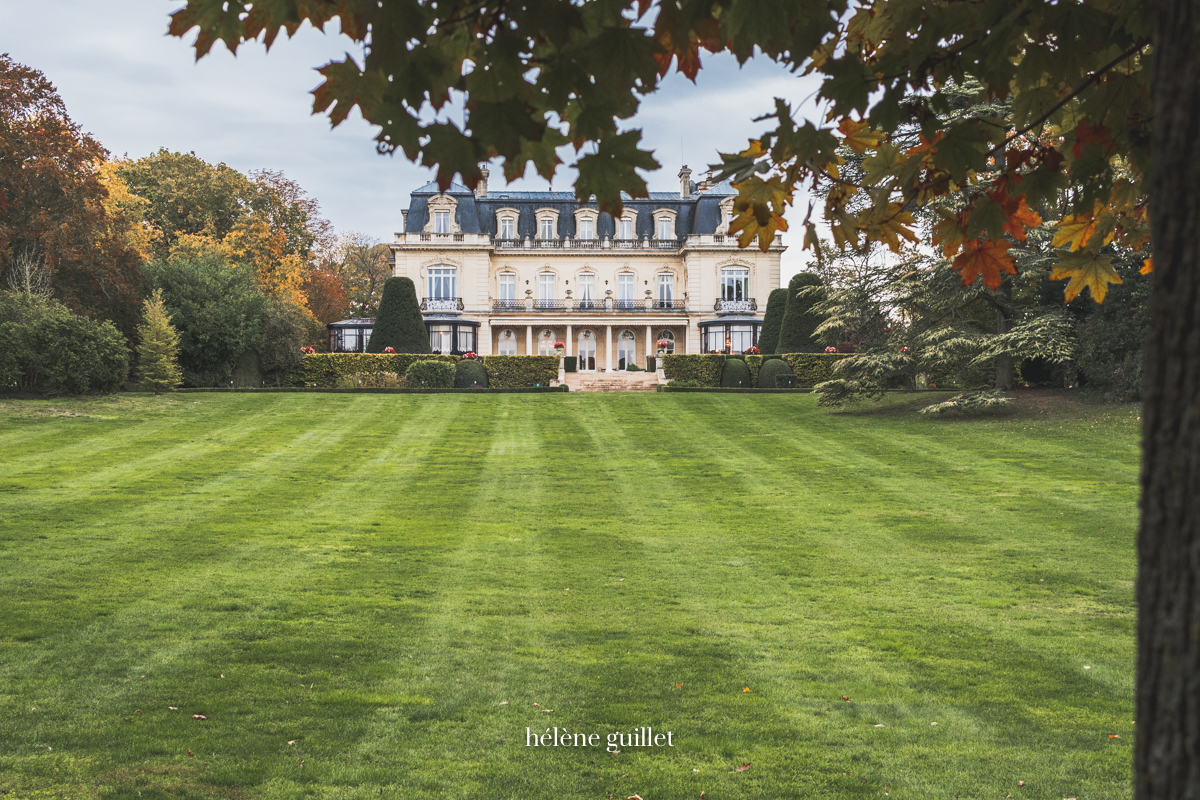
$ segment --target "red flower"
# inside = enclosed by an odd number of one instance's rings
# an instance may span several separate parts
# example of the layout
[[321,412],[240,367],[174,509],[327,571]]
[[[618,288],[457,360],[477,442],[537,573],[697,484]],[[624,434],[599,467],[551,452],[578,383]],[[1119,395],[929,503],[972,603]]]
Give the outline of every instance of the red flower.
[[302,354],[306,355],[311,354],[315,354],[316,352],[314,348],[307,346],[301,348]]
[[828,354],[833,353],[835,354],[839,352],[837,348],[833,346],[829,346],[825,348],[824,352]]
[[383,348],[382,353],[387,354],[393,354],[396,352],[394,348],[389,346]]

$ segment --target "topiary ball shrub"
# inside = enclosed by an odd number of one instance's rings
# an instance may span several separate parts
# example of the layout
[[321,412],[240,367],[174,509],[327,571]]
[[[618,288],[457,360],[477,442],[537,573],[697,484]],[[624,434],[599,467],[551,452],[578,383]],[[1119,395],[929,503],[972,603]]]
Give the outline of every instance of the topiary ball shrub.
[[750,370],[743,359],[731,358],[726,361],[722,374],[721,384],[722,388],[752,388]]
[[454,388],[461,388],[488,387],[488,380],[486,370],[479,361],[471,359],[463,359],[458,362],[455,369]]
[[454,364],[442,361],[420,360],[412,363],[405,372],[405,386],[411,388],[451,388],[455,385],[456,369]]
[[787,376],[794,379],[794,373],[791,367],[784,361],[780,359],[772,359],[764,362],[760,368],[758,374],[758,387],[766,389],[778,388],[777,378],[781,376]]

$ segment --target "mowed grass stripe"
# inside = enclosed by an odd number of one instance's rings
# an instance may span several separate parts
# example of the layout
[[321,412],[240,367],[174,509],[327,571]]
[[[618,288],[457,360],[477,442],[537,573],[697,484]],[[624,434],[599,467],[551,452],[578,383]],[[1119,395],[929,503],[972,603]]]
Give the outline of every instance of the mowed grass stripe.
[[[807,397],[677,396],[206,397],[179,436],[244,413],[306,420],[289,432],[264,423],[265,478],[227,461],[213,464],[210,479],[248,491],[204,511],[201,526],[163,504],[164,530],[178,550],[90,573],[115,585],[150,579],[136,599],[94,618],[72,652],[64,635],[15,640],[0,620],[0,664],[8,664],[0,700],[0,775],[0,788],[65,792],[103,785],[116,795],[157,788],[174,796],[212,796],[236,787],[253,795],[500,797],[627,796],[876,797],[886,784],[894,796],[1009,793],[1016,774],[1048,796],[1126,797],[1131,734],[1132,550],[1136,440],[1129,411],[1075,409],[1080,424],[1020,415],[1003,423],[823,413]],[[660,722],[687,734],[672,751],[536,750],[519,741],[527,724],[599,731]],[[338,427],[350,415],[364,422],[308,460],[286,444],[304,431]],[[105,527],[102,519],[73,521],[67,530],[131,531],[136,515]],[[74,556],[83,562],[106,542],[83,539]],[[1110,453],[1093,428],[1112,420]],[[96,420],[63,419],[50,423],[79,431]],[[97,592],[77,588],[68,603],[85,605]],[[967,469],[976,489],[956,483]],[[0,527],[0,548],[15,531]],[[186,714],[208,709],[204,724]]]

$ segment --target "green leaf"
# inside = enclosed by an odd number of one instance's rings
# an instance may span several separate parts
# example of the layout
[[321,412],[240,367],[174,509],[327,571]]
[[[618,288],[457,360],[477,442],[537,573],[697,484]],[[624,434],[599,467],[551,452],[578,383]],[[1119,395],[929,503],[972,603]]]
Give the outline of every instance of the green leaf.
[[1008,218],[1003,205],[995,202],[988,195],[979,195],[976,199],[970,213],[966,230],[966,234],[969,239],[975,239],[984,234],[992,241],[999,240],[1003,235],[1003,230]]
[[650,152],[637,148],[642,136],[642,130],[631,130],[603,138],[597,148],[597,152],[584,155],[573,164],[579,175],[575,189],[576,198],[581,202],[587,202],[593,194],[601,210],[618,216],[622,208],[621,191],[627,191],[632,197],[647,197],[648,193],[645,181],[635,170],[656,170],[660,165]]

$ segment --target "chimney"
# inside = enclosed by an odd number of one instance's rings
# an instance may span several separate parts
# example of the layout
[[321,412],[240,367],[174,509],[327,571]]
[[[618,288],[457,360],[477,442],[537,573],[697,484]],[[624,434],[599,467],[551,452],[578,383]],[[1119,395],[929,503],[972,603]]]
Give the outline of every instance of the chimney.
[[485,164],[480,169],[480,178],[476,188],[476,196],[480,198],[486,198],[487,196],[488,182],[489,172]]
[[680,182],[680,197],[687,200],[691,195],[691,183],[690,179],[691,173],[690,169],[684,164],[678,175]]

